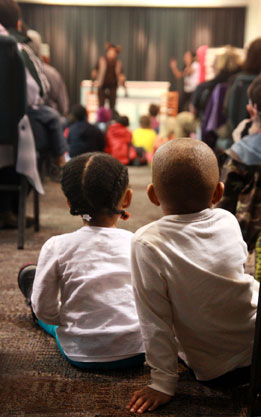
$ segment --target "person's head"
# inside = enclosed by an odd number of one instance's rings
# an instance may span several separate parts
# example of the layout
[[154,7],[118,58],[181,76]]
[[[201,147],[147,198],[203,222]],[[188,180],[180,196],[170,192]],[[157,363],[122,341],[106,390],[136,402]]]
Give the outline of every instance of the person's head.
[[18,4],[13,0],[0,0],[0,24],[4,26],[7,29],[18,29],[19,22],[21,19],[21,10]]
[[251,43],[248,48],[245,61],[243,65],[243,70],[251,74],[255,74],[258,75],[261,71],[261,38],[258,38],[252,42]]
[[186,51],[183,57],[184,64],[188,66],[191,65],[194,60],[195,60],[196,56],[194,52],[190,51]]
[[76,121],[82,121],[87,120],[87,112],[85,107],[79,104],[76,104],[72,106],[71,111],[72,118]]
[[241,64],[241,59],[235,48],[228,46],[227,47],[226,51],[222,54],[216,56],[214,63],[214,67],[215,71],[217,74],[221,72],[230,72],[232,73],[236,71],[240,68]]
[[124,209],[130,205],[132,192],[129,186],[128,170],[122,163],[108,154],[102,153],[86,153],[71,159],[65,166],[61,182],[63,191],[67,199],[71,215],[89,215],[91,223],[102,221],[102,219],[109,219],[112,223],[120,217],[125,215]]
[[148,187],[148,196],[152,203],[161,206],[164,214],[187,214],[197,212],[205,209],[217,203],[221,199],[223,192],[223,185],[219,180],[219,170],[217,160],[213,151],[204,142],[193,139],[185,138],[171,140],[159,148],[154,155],[152,166],[152,183]]
[[261,123],[261,75],[260,75],[251,83],[248,89],[249,104],[247,105],[247,109],[252,119],[255,119],[255,121]]
[[118,119],[118,123],[119,123],[124,126],[127,127],[129,126],[129,118],[126,116],[120,116]]
[[106,57],[111,60],[115,60],[120,52],[121,51],[121,47],[119,45],[115,45],[110,43],[107,43],[106,46]]
[[149,129],[150,127],[150,118],[146,115],[144,115],[140,117],[139,122],[141,128],[145,129]]
[[159,106],[155,104],[150,104],[149,109],[149,115],[153,117],[156,117],[158,115],[159,111]]
[[100,123],[108,123],[111,119],[112,118],[112,114],[111,110],[102,106],[102,107],[99,108],[97,112],[97,122]]
[[26,31],[26,33],[28,37],[29,37],[31,41],[29,44],[29,45],[37,56],[40,57],[41,55],[41,49],[42,39],[40,33],[34,30],[30,29]]

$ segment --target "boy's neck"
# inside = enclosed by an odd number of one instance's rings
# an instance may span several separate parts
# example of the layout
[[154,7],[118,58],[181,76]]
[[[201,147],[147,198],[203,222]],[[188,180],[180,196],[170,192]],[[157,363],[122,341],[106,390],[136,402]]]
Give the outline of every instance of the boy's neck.
[[213,208],[213,207],[210,203],[210,205],[202,207],[203,206],[195,207],[194,209],[176,208],[163,208],[162,206],[162,209],[164,216],[171,215],[184,215],[197,213],[206,209]]

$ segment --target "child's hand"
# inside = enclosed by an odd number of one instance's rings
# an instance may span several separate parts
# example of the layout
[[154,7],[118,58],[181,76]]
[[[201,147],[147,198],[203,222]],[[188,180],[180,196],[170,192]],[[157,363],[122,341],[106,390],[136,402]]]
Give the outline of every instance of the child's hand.
[[134,392],[132,396],[131,400],[127,407],[132,412],[136,412],[141,414],[148,409],[148,411],[153,411],[159,406],[164,404],[170,401],[172,397],[166,394],[155,390],[149,387],[145,387],[140,390]]

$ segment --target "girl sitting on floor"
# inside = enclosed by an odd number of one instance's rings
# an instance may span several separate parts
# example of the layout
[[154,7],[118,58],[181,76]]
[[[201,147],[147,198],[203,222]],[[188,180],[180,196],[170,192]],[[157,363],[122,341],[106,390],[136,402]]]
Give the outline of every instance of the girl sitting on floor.
[[129,215],[125,210],[130,204],[133,192],[129,187],[128,172],[126,167],[109,155],[100,153],[87,153],[74,158],[67,163],[64,169],[62,181],[62,188],[72,215],[80,215],[83,220],[83,227],[74,232],[50,238],[42,247],[37,266],[27,265],[20,270],[18,277],[19,287],[36,317],[40,326],[48,333],[54,337],[63,356],[74,366],[87,369],[113,369],[137,366],[144,362],[144,350],[132,291],[130,271],[130,247],[132,232],[115,228],[119,219],[127,220]]

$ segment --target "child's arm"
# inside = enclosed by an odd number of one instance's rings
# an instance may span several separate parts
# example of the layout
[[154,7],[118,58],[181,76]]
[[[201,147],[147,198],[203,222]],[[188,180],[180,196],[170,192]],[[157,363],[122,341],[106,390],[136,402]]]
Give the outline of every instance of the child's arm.
[[161,260],[158,250],[153,248],[139,241],[134,238],[132,246],[132,269],[134,293],[146,354],[146,359],[151,369],[151,384],[147,387],[134,393],[131,401],[128,406],[132,411],[137,411],[142,414],[146,409],[153,410],[159,405],[168,402],[174,394],[178,377],[177,373],[178,353],[178,348],[173,327],[173,310],[168,295],[168,288],[167,283],[162,273]]
[[34,313],[36,314],[37,318],[47,324],[60,325],[60,304],[58,296],[59,296],[59,282],[58,269],[57,254],[55,238],[50,238],[44,245],[41,250],[38,261],[31,300]]

